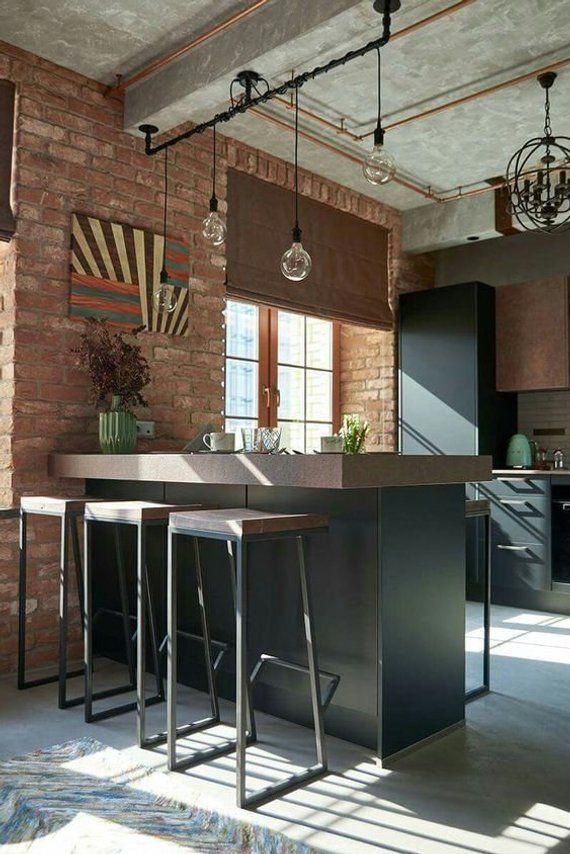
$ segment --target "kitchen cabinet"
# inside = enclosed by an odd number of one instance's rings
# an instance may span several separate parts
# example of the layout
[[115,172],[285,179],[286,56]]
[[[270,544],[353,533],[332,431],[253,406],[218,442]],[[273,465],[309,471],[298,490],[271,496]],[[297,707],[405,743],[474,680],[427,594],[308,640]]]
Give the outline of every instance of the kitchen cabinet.
[[399,430],[400,450],[405,454],[492,454],[496,467],[504,464],[507,443],[511,435],[516,432],[516,396],[497,394],[495,387],[495,289],[481,282],[470,282],[405,294],[400,297],[399,386]]
[[491,501],[492,584],[494,595],[498,588],[531,592],[551,590],[551,499],[549,478],[517,477],[496,478],[492,483],[481,485],[483,495]]
[[496,364],[497,390],[502,391],[532,391],[570,388],[569,299],[569,280],[565,275],[526,283],[496,288]]

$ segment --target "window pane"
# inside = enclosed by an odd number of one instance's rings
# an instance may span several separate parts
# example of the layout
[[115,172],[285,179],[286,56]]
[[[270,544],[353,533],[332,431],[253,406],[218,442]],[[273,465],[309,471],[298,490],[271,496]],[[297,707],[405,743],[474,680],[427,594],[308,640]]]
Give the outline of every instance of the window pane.
[[241,428],[254,428],[258,426],[257,420],[251,419],[237,419],[227,418],[225,422],[225,431],[235,433],[235,450],[237,451],[243,449],[243,441]]
[[307,423],[306,428],[306,450],[308,454],[315,450],[320,451],[320,436],[329,436],[333,434],[333,430],[332,423],[324,424],[315,424]]
[[278,373],[278,386],[280,393],[279,417],[294,420],[304,420],[305,416],[304,411],[304,370],[301,368],[296,368],[279,366]]
[[304,332],[305,316],[279,311],[278,316],[278,362],[297,365],[304,365]]
[[311,317],[306,317],[306,363],[308,367],[321,368],[332,370],[332,333],[333,327],[331,322]]
[[314,421],[327,421],[332,420],[332,374],[324,371],[315,371],[307,370],[306,374],[307,390],[307,406],[306,419]]
[[305,448],[304,443],[304,423],[284,422],[279,421],[279,426],[282,430],[281,441],[281,447],[292,451],[293,450],[304,452]]
[[257,306],[234,301],[227,301],[226,308],[226,356],[258,360],[258,333],[259,323]]
[[258,410],[257,400],[258,394],[258,365],[254,362],[237,361],[227,358],[225,379],[226,387],[226,395],[225,412],[228,417],[237,416],[256,418]]

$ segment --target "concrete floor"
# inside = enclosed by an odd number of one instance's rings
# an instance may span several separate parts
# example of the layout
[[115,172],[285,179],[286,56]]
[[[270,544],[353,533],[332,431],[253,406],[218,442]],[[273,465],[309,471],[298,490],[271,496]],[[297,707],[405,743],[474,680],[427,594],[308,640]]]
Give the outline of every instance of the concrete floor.
[[[399,760],[390,770],[379,768],[369,751],[336,739],[329,739],[330,776],[241,817],[271,826],[322,851],[351,853],[393,851],[408,854],[448,852],[483,852],[523,854],[570,851],[570,618],[497,607],[493,609],[492,693],[467,705],[467,726]],[[154,765],[158,770],[144,785],[168,796],[240,816],[234,804],[234,756],[227,756],[181,774],[164,774],[164,751],[148,752],[132,748],[135,724],[133,714],[90,725],[83,724],[81,708],[57,711],[54,685],[19,693],[10,678],[0,681],[0,758],[86,735],[127,752],[139,762]],[[312,761],[311,732],[261,714],[258,721],[262,742],[248,750],[249,786],[261,785]],[[468,671],[475,679],[481,634],[472,608],[467,624]],[[183,699],[193,716],[205,712],[204,695],[188,691]],[[195,739],[201,746],[232,734],[228,727],[221,727]],[[149,710],[149,725],[163,726],[165,709],[163,705]],[[231,723],[233,709],[228,703],[222,710]]]

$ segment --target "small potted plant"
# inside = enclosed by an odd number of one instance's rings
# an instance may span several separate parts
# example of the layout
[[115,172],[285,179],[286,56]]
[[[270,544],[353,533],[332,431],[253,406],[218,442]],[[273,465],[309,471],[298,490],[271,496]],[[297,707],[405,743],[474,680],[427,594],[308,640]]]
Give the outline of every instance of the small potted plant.
[[133,406],[147,406],[141,391],[150,381],[150,368],[136,339],[142,328],[134,329],[131,333],[111,332],[103,319],[89,319],[80,337],[80,345],[72,351],[77,356],[77,364],[88,373],[93,387],[92,401],[99,408],[105,407],[99,414],[99,440],[102,453],[131,453],[135,450],[137,438],[136,417],[132,410]]
[[343,419],[343,424],[340,433],[343,439],[343,447],[344,453],[351,454],[356,454],[364,451],[365,441],[369,428],[368,422],[361,422],[359,415],[354,414],[350,415],[345,415]]

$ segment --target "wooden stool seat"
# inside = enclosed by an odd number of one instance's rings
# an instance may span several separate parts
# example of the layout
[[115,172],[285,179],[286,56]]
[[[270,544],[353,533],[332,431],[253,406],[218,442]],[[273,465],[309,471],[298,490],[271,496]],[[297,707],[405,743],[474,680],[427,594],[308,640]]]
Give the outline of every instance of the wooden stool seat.
[[21,509],[27,513],[39,515],[44,515],[63,516],[66,514],[83,514],[87,502],[96,502],[100,499],[87,497],[71,498],[56,496],[23,496],[21,499]]
[[477,500],[465,500],[465,514],[466,518],[472,518],[487,515],[491,513],[491,505],[489,499],[481,499]]
[[201,532],[205,535],[216,535],[237,539],[266,536],[275,534],[301,532],[311,530],[326,530],[328,526],[328,517],[318,514],[286,514],[243,508],[235,509],[204,510],[189,512],[173,512],[170,518],[171,527],[179,531],[192,532]]
[[203,505],[195,503],[189,505],[167,504],[145,501],[118,500],[120,501],[99,501],[87,504],[85,508],[85,520],[94,521],[133,524],[152,522],[168,522],[170,514],[178,510],[199,510]]

